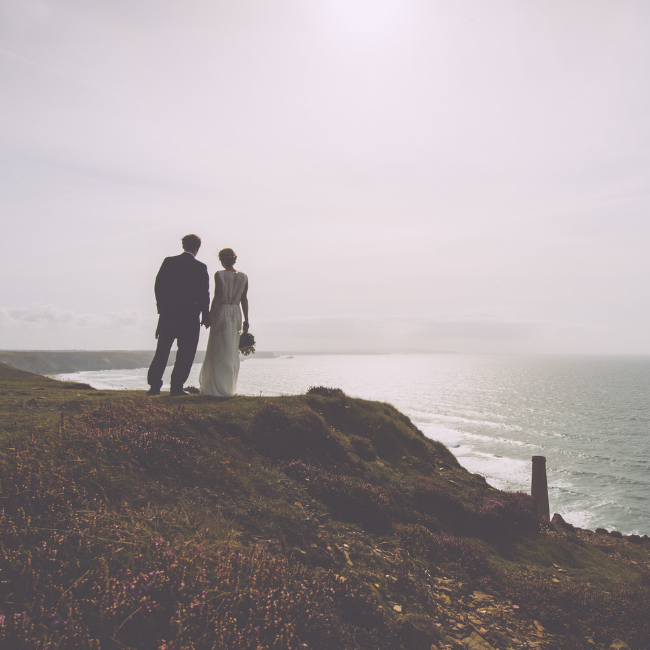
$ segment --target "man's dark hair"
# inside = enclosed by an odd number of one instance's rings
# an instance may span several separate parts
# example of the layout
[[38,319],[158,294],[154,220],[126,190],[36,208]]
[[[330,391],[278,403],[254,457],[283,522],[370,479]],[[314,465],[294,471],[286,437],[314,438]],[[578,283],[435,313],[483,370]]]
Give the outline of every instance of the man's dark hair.
[[194,234],[190,234],[183,237],[181,241],[182,241],[183,250],[192,252],[198,250],[201,245],[201,238]]

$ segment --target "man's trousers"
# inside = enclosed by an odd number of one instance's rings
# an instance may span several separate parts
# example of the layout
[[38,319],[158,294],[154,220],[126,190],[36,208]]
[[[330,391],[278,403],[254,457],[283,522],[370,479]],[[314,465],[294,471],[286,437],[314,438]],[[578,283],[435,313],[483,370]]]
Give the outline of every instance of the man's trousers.
[[171,317],[161,315],[159,319],[157,334],[158,341],[155,355],[148,372],[148,383],[154,389],[160,389],[163,383],[162,377],[165,370],[173,342],[177,341],[177,354],[171,377],[171,391],[176,392],[182,390],[192,368],[198,344],[200,332],[200,323],[198,317],[186,318]]

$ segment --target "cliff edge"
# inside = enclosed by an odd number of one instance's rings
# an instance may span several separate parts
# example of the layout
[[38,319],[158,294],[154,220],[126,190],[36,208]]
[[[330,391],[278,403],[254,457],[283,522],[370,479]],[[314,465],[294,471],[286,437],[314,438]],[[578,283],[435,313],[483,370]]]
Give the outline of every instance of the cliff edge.
[[650,646],[650,542],[647,538],[578,530],[557,519],[555,523],[538,521],[530,496],[499,491],[463,468],[443,445],[426,438],[409,419],[388,404],[350,398],[337,389],[320,387],[298,396],[217,400],[200,396],[147,398],[134,391],[86,391],[82,385],[0,371],[0,646],[15,648],[271,648],[439,650],[453,648],[628,648],[639,650]]

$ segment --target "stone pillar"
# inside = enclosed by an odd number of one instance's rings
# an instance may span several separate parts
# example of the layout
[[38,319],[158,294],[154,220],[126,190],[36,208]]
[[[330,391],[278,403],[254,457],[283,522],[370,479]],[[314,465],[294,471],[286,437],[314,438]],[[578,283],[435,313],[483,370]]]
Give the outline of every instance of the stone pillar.
[[546,458],[543,456],[532,456],[532,472],[531,495],[536,501],[536,507],[538,515],[546,520],[550,520],[550,516],[546,470]]

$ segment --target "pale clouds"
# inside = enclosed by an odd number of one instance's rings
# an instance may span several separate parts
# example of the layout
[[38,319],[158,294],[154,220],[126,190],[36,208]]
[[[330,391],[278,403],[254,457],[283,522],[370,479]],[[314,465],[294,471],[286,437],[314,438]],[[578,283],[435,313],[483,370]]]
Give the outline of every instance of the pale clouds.
[[26,327],[60,325],[68,325],[79,318],[72,310],[62,310],[57,308],[52,305],[42,304],[33,304],[26,307],[19,308],[3,309],[0,310],[0,324],[6,329]]
[[152,348],[156,317],[152,282],[163,257],[178,253],[180,236],[197,231],[204,243],[199,255],[214,274],[216,249],[232,246],[251,281],[251,321],[260,325],[260,348],[357,347],[364,339],[385,347],[450,347],[464,351],[650,352],[650,302],[645,298],[650,280],[650,119],[650,4],[641,0],[575,0],[569,3],[523,3],[516,0],[381,0],[295,2],[288,0],[95,1],[3,0],[0,4],[0,206],[3,252],[0,258],[0,308],[4,309],[1,347],[92,347]]
[[[444,317],[424,317],[420,315],[360,315],[294,319],[261,319],[256,326],[256,337],[263,342],[259,349],[292,350],[384,351],[499,352],[584,352],[588,350],[578,344],[579,339],[593,339],[594,327],[585,324],[564,322],[505,319],[493,316],[469,317],[457,314]],[[265,342],[273,342],[270,347]]]
[[[253,323],[259,350],[312,351],[320,350],[369,351],[516,352],[587,352],[577,342],[593,335],[594,327],[577,323],[540,321],[492,316],[471,317],[464,314],[449,314],[445,316],[353,314],[348,316],[293,318],[259,318]],[[3,341],[13,341],[12,349],[151,349],[155,344],[156,315],[151,313],[144,318],[138,310],[107,313],[79,313],[43,303],[35,303],[23,308],[0,309],[0,336]],[[208,332],[202,328],[199,349],[204,349],[207,342]]]
[[534,322],[509,322],[498,319],[481,319],[471,318],[465,319],[454,317],[445,319],[433,318],[425,318],[419,315],[407,316],[352,315],[344,317],[334,317],[295,319],[262,320],[262,326],[270,331],[275,335],[282,334],[293,337],[297,340],[311,339],[330,340],[330,342],[352,340],[358,344],[363,342],[377,345],[380,341],[383,346],[392,339],[396,344],[402,339],[400,347],[409,347],[409,342],[442,339],[518,339],[530,337],[534,332],[549,324]]
[[0,336],[3,342],[12,341],[12,346],[3,345],[3,349],[54,349],[58,348],[75,349],[124,349],[151,348],[156,319],[145,318],[136,310],[98,314],[88,313],[78,313],[68,309],[61,309],[51,304],[34,303],[25,307],[0,309]]
[[142,320],[140,313],[136,311],[112,312],[104,314],[91,314],[77,313],[69,309],[63,310],[51,304],[33,303],[25,307],[21,307],[5,309],[0,309],[0,323],[7,328],[34,327],[66,327],[70,325],[78,327],[123,328],[130,328],[138,325]]

